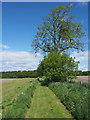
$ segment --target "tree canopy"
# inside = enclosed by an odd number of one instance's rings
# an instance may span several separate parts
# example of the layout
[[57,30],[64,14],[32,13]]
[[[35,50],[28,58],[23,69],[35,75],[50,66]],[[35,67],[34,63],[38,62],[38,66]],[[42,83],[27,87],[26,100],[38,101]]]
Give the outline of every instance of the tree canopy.
[[35,38],[32,43],[32,44],[36,53],[37,52],[40,50],[43,52],[48,52],[55,51],[55,52],[59,51],[61,52],[69,49],[70,48],[79,50],[83,51],[84,49],[84,43],[80,41],[82,40],[81,39],[84,35],[85,37],[85,34],[83,26],[82,27],[81,23],[77,23],[74,19],[74,18],[70,13],[71,8],[74,7],[74,4],[66,4],[68,5],[64,6],[59,5],[58,7],[51,10],[51,14],[50,12],[46,17],[43,17],[43,21],[42,24],[41,24],[37,27],[38,31],[36,34]]
[[53,53],[49,53],[48,56],[44,56],[44,58],[39,65],[37,69],[38,76],[45,76],[47,79],[47,83],[52,82],[53,80],[53,82],[66,80],[70,78],[71,79],[76,75],[78,68],[79,61],[76,62],[72,57],[68,57],[70,56],[66,54],[65,53],[61,54],[58,52],[51,52]]

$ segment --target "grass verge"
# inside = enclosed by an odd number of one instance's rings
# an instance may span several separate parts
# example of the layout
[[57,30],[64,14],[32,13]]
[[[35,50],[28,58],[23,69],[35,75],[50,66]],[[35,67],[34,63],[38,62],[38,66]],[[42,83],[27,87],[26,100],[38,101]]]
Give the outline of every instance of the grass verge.
[[90,97],[90,95],[88,87],[90,87],[90,85],[86,84],[83,83],[83,84],[75,82],[57,82],[55,83],[51,83],[49,86],[49,87],[56,95],[65,106],[66,106],[67,110],[69,110],[74,117],[75,119],[79,120],[83,119],[81,120],[88,120],[90,118],[88,106],[88,97]]

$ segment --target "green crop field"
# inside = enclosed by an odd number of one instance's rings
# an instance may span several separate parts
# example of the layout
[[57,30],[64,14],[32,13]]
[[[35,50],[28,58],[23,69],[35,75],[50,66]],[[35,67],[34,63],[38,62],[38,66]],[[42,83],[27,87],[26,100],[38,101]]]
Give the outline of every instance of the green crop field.
[[2,116],[4,118],[73,118],[69,111],[67,111],[65,107],[59,100],[56,96],[49,88],[44,86],[40,86],[40,84],[38,80],[34,78],[30,78],[26,79],[16,80],[10,82],[2,83]]

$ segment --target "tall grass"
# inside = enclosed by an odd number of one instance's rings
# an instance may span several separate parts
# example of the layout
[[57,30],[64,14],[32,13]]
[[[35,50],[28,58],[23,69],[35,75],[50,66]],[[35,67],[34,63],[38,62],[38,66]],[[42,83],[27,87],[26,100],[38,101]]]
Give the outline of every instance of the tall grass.
[[12,105],[11,103],[9,107],[8,108],[8,109],[5,110],[2,115],[3,118],[25,118],[25,115],[27,111],[30,107],[32,98],[37,85],[38,85],[38,81],[34,80],[36,81],[29,81],[28,85],[29,83],[29,85],[25,91],[23,92],[20,93],[22,94],[19,94],[17,98],[13,100]]
[[88,120],[90,118],[89,114],[88,103],[88,97],[90,97],[90,95],[88,87],[90,87],[90,85],[86,84],[84,84],[73,82],[57,82],[55,83],[51,83],[49,86],[49,87],[56,95],[60,100],[72,114],[74,117],[75,118],[78,120]]

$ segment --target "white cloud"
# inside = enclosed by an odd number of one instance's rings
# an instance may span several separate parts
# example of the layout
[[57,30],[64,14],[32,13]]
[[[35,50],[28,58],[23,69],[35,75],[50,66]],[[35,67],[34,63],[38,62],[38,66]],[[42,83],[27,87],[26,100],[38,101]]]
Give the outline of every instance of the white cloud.
[[[4,50],[1,52],[0,50],[0,59],[2,56],[2,64],[0,66],[1,69],[0,68],[0,72],[1,70],[3,71],[10,71],[25,70],[33,70],[37,69],[38,65],[43,58],[43,57],[40,53],[34,54],[29,52],[21,51],[12,51]],[[88,53],[89,53],[90,54],[90,51],[81,52],[77,53],[75,50],[74,52],[72,52],[70,56],[74,58],[75,56],[76,60],[75,58],[76,61],[80,61],[79,68],[79,70],[83,70],[84,71],[88,69],[88,59],[90,60],[90,56],[88,58]]]
[[88,51],[76,53],[78,52],[75,51],[71,53],[71,57],[75,58],[73,57],[77,58],[74,60],[82,62],[84,61],[85,63],[85,61],[88,62]]
[[2,50],[2,54],[0,51],[0,56],[2,56],[2,70],[5,71],[10,71],[25,70],[35,70],[37,67],[39,63],[42,58],[42,57],[43,56],[38,53],[37,57],[34,56],[36,55],[28,52],[20,51],[10,51],[4,50],[3,52]]
[[6,45],[0,44],[0,48],[2,48],[6,49],[10,48],[10,47]]
[[10,46],[3,45],[2,48],[8,49],[9,47]]
[[70,56],[73,58],[75,57],[75,61],[79,61],[80,62],[78,70],[87,71],[88,69],[88,60],[90,60],[90,57],[87,55],[90,54],[90,51],[81,52],[77,53],[75,50],[74,52],[72,52]]
[[77,69],[84,71],[88,71],[88,66],[84,65],[83,66],[79,66],[79,68]]

